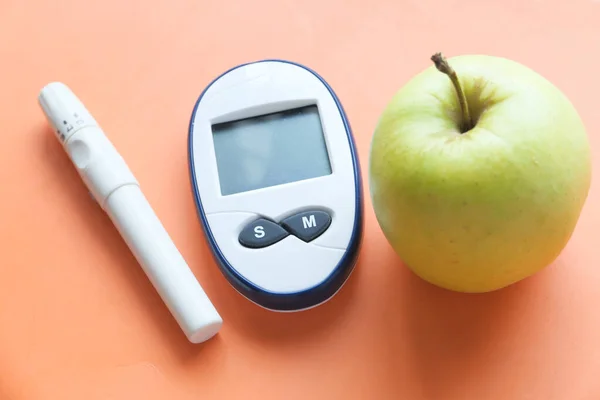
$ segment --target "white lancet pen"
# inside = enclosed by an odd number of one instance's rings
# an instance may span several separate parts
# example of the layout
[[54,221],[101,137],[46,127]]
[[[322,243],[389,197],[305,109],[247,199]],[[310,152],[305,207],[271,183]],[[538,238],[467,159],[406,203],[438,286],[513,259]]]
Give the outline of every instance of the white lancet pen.
[[44,87],[39,94],[39,103],[55,133],[92,195],[112,221],[153,285],[191,343],[201,343],[213,337],[222,327],[222,319],[166,231],[145,197],[136,179],[123,159],[95,120],[75,94],[65,84],[54,82]]

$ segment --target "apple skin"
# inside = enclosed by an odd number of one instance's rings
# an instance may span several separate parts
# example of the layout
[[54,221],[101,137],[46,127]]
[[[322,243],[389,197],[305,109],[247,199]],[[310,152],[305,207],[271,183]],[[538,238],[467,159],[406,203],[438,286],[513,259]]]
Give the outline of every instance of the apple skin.
[[571,102],[557,87],[531,69],[509,59],[483,55],[464,55],[447,59],[457,74],[463,88],[476,127],[463,134],[459,129],[462,116],[456,92],[448,76],[431,67],[418,74],[398,91],[383,111],[372,138],[369,160],[369,179],[371,199],[377,220],[386,238],[404,264],[418,276],[434,285],[458,292],[481,293],[503,288],[531,276],[553,262],[560,254],[570,239],[580,217],[591,183],[591,152],[584,124]]

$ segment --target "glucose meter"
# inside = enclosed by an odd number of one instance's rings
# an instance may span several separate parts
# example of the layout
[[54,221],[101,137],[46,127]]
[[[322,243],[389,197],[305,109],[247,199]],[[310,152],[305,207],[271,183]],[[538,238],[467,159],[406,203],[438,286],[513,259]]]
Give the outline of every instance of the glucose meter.
[[359,163],[349,123],[339,100],[324,79],[308,68],[288,61],[266,60],[240,65],[226,72],[213,81],[199,97],[193,111],[189,128],[189,159],[191,180],[198,213],[210,247],[220,269],[232,286],[246,298],[262,307],[276,311],[296,311],[314,307],[330,299],[345,283],[355,266],[362,238],[363,202]]

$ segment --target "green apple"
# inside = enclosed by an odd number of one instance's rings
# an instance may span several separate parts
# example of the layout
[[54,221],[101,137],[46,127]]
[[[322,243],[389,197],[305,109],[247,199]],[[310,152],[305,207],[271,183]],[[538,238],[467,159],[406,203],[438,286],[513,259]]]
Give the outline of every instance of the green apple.
[[424,280],[441,287],[459,292],[487,292],[502,288],[529,277],[553,262],[560,254],[572,236],[588,194],[591,178],[591,153],[585,127],[573,104],[556,86],[531,69],[509,59],[482,55],[467,55],[446,59],[439,53],[432,57],[433,65],[414,77],[398,91],[382,113],[372,138],[369,162],[370,193],[377,220],[385,236],[404,264]]

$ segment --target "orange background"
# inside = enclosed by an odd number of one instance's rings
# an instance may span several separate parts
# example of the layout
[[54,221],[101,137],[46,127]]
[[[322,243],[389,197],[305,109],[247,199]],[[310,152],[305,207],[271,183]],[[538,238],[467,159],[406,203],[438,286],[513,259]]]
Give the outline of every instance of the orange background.
[[[265,58],[286,58],[306,64],[325,76],[342,99],[355,133],[365,177],[371,136],[378,117],[391,95],[415,74],[430,65],[429,56],[439,50],[449,56],[476,52],[505,56],[529,65],[553,81],[573,100],[588,127],[595,159],[600,151],[598,99],[600,62],[600,2],[585,0],[510,0],[506,1],[454,0],[253,0],[243,1],[169,0],[41,1],[0,0],[0,120],[3,134],[0,149],[1,206],[0,219],[0,399],[330,399],[600,399],[600,253],[597,246],[600,223],[600,193],[596,179],[577,231],[560,259],[538,275],[500,292],[470,296],[448,292],[428,285],[408,272],[383,238],[366,196],[366,233],[359,264],[349,283],[331,302],[305,313],[281,314],[264,311],[242,298],[228,285],[209,256],[189,186],[186,145],[188,120],[199,93],[217,74],[239,63]],[[106,216],[92,200],[45,121],[35,99],[42,86],[53,80],[65,81],[81,97],[130,165],[163,223],[225,320],[220,335],[200,346],[188,343]]]

